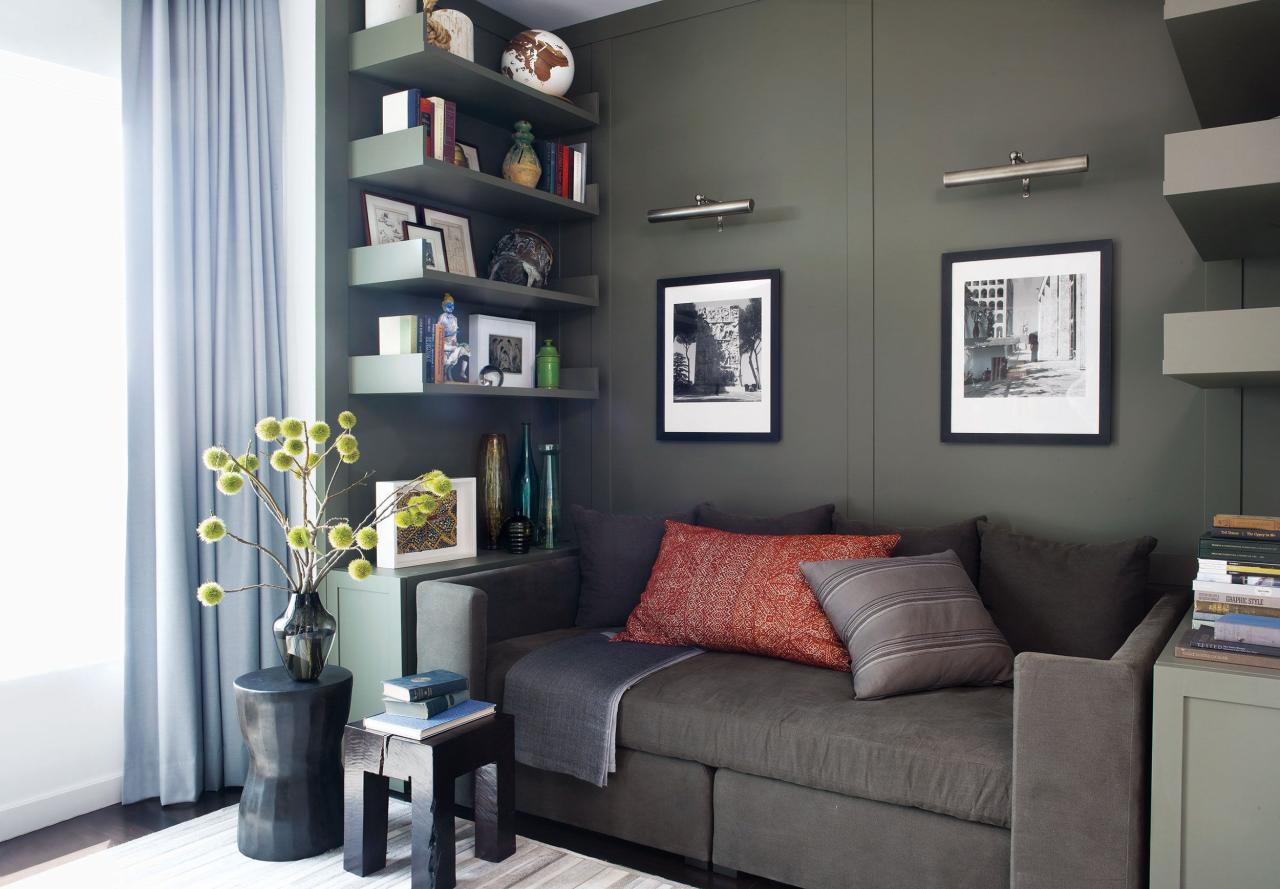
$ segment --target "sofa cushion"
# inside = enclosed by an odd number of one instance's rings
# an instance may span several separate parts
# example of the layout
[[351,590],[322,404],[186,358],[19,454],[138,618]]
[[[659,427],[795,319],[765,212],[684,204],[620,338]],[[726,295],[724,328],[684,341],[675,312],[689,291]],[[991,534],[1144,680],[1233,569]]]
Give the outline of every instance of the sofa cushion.
[[1013,653],[990,617],[955,553],[948,551],[937,554],[896,558],[802,563],[801,570],[850,654],[854,692],[859,699],[874,699],[900,694],[966,685],[991,685],[1013,679]]
[[664,536],[666,518],[687,523],[692,520],[692,511],[665,517],[603,513],[574,505],[571,510],[580,550],[581,590],[575,624],[580,627],[613,627],[622,625],[640,600]]
[[775,535],[826,534],[831,532],[834,504],[827,504],[788,514],[765,517],[735,514],[718,509],[713,504],[704,502],[695,507],[695,521],[697,525],[733,533]]
[[[753,655],[709,652],[667,668],[639,682],[624,694],[619,713],[618,746],[862,798],[914,807],[967,820],[1009,827],[1012,760],[1012,690],[1004,687],[958,688],[871,701],[852,699],[846,674]],[[527,651],[582,631],[570,629],[503,641],[489,646],[486,696],[499,702],[504,674]]]
[[970,579],[976,586],[979,582],[980,544],[977,523],[986,520],[985,516],[936,527],[912,527],[898,528],[887,524],[865,522],[851,519],[837,513],[833,521],[833,532],[843,534],[872,535],[898,533],[901,538],[894,552],[894,557],[929,555],[951,550],[957,555]]
[[781,536],[730,533],[668,521],[657,562],[640,601],[615,640],[668,645],[693,645],[715,650],[757,653],[847,672],[848,654],[800,572],[801,561],[888,557],[898,537],[854,537],[825,534]]
[[1059,543],[1015,533],[1009,529],[980,521],[981,551],[979,594],[1015,653],[1029,651],[1102,659],[1111,658],[1144,615],[1149,557],[1157,542],[1151,536],[1117,543],[1100,545]]

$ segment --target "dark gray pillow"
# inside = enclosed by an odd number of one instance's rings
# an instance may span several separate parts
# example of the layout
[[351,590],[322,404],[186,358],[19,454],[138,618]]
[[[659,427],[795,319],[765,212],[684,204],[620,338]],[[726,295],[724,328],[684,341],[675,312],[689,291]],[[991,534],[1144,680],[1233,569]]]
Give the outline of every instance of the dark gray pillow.
[[833,525],[835,533],[868,536],[897,533],[902,536],[894,552],[895,557],[933,554],[950,550],[956,554],[970,579],[976,586],[979,582],[980,544],[977,523],[986,520],[986,515],[967,520],[934,528],[920,527],[897,528],[887,524],[863,522],[847,518],[837,512]]
[[1007,528],[979,521],[981,556],[979,592],[988,610],[1016,653],[1031,651],[1103,659],[1111,657],[1143,617],[1149,557],[1157,542],[1149,536],[1107,545],[1059,543],[1019,534]]
[[1013,653],[982,603],[955,553],[949,551],[933,555],[801,563],[801,570],[850,655],[854,693],[857,699],[873,699],[913,692],[967,685],[994,685],[1013,678]]
[[665,520],[670,519],[688,524],[693,522],[692,512],[663,516],[623,515],[599,512],[574,505],[571,509],[580,553],[581,589],[575,624],[580,627],[607,627],[622,626],[639,601],[656,560],[665,531]]
[[773,535],[831,534],[834,504],[828,504],[797,512],[773,517],[760,517],[734,514],[720,510],[710,503],[701,503],[695,509],[695,524],[733,533]]

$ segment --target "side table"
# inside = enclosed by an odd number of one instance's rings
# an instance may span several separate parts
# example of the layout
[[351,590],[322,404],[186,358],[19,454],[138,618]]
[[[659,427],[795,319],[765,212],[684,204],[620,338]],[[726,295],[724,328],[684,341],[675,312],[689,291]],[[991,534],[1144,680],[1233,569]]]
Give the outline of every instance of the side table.
[[363,877],[386,867],[389,777],[408,781],[411,795],[411,884],[414,889],[454,889],[455,877],[454,781],[468,772],[473,772],[476,858],[500,862],[515,852],[514,811],[514,719],[506,714],[495,714],[419,742],[367,730],[357,723],[347,724],[343,737],[345,795],[344,868]]
[[349,715],[353,679],[350,670],[328,665],[316,682],[295,682],[282,665],[244,675],[235,680],[234,689],[242,733],[250,754],[249,768],[239,806],[237,837],[240,852],[250,858],[272,861],[289,861],[312,857],[342,844],[342,779],[341,748],[342,728]]

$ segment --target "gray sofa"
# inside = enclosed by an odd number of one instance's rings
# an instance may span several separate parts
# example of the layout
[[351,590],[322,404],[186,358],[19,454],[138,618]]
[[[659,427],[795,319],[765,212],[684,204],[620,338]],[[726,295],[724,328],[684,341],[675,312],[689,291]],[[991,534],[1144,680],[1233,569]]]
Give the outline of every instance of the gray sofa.
[[[1158,600],[1109,661],[1025,652],[1016,658],[1014,687],[958,688],[871,701],[853,700],[849,675],[758,656],[710,652],[658,672],[624,694],[618,719],[618,770],[604,790],[559,774],[517,768],[517,805],[520,810],[731,869],[814,889],[858,887],[1070,889],[1145,886],[1147,844],[1150,692],[1152,665],[1186,608],[1185,593],[1169,593]],[[565,557],[418,586],[417,652],[420,669],[445,667],[468,675],[476,696],[501,703],[505,674],[521,656],[554,640],[589,631],[574,627],[580,581],[577,557]]]

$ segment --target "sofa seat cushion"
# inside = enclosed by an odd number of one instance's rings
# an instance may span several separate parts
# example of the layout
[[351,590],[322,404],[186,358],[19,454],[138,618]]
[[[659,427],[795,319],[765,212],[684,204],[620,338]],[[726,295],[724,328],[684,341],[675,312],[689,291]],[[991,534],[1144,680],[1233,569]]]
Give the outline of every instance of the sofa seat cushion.
[[[1009,827],[1012,756],[1012,691],[1007,688],[958,688],[870,701],[852,699],[847,674],[759,656],[709,652],[658,672],[624,693],[619,713],[618,742],[621,747],[888,803],[906,805],[980,823]],[[519,658],[540,646],[587,631],[577,628],[540,633],[495,643],[488,648],[485,699],[500,703],[505,675]]]

